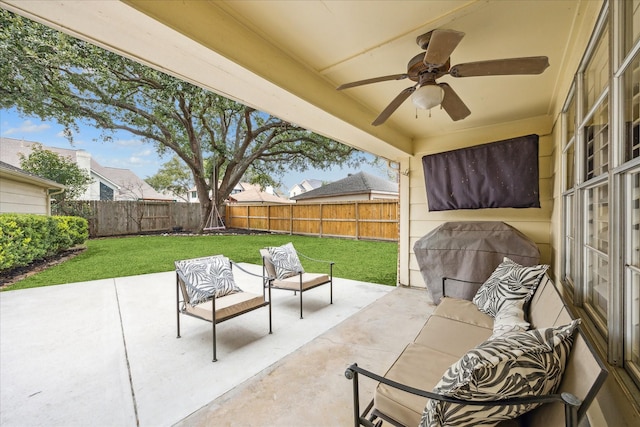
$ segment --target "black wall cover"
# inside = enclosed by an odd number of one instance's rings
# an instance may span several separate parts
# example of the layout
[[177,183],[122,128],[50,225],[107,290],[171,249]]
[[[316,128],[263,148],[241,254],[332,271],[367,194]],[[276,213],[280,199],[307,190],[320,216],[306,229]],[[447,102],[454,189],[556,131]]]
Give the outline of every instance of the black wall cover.
[[540,207],[539,196],[539,182],[538,135],[530,135],[426,156],[422,157],[429,211],[510,207],[521,208]]

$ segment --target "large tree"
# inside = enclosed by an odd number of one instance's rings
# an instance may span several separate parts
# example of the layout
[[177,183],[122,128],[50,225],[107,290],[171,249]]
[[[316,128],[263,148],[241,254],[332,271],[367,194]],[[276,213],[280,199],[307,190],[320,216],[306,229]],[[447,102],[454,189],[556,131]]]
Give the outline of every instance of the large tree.
[[115,131],[127,131],[154,145],[159,155],[172,150],[190,168],[202,208],[202,228],[213,206],[209,197],[211,185],[218,185],[216,205],[220,205],[243,176],[250,176],[254,183],[273,184],[288,170],[302,171],[310,167],[326,169],[334,165],[355,165],[364,161],[363,154],[354,149],[290,123],[238,103],[42,25],[0,9],[0,108],[16,107],[21,113],[36,115],[43,119],[54,119],[66,127],[70,140],[81,123],[87,123],[103,130],[101,137],[109,141]]
[[65,209],[64,205],[67,200],[74,200],[85,192],[92,181],[92,179],[86,171],[82,169],[71,159],[45,149],[40,145],[34,145],[31,153],[27,156],[20,154],[20,164],[22,169],[36,175],[64,185],[65,191],[51,196],[64,212]]
[[173,156],[170,160],[161,166],[157,173],[150,177],[145,178],[146,182],[157,191],[170,194],[188,201],[188,192],[192,185],[192,180],[191,175],[185,165],[177,156]]

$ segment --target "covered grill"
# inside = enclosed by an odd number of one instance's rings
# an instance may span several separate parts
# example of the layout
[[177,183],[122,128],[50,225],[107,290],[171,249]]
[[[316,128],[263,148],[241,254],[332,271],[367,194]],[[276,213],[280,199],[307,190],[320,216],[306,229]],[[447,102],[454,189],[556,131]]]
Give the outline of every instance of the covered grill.
[[[540,253],[535,243],[522,233],[506,223],[497,221],[487,221],[485,222],[446,222],[418,240],[413,247],[421,273],[434,302],[438,304],[442,296],[442,283],[443,277],[460,280],[447,280],[447,296],[471,300],[482,283],[489,277],[505,256],[522,265],[531,266],[539,263]],[[478,282],[472,284],[463,281]]]

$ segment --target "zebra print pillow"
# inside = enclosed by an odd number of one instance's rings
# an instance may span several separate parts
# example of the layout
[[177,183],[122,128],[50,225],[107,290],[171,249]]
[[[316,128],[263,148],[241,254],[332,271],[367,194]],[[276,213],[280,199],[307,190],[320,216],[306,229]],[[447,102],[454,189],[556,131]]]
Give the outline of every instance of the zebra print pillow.
[[276,278],[281,280],[290,277],[299,273],[304,273],[304,270],[301,264],[296,251],[292,243],[288,243],[279,247],[271,247],[267,248],[271,257],[272,262],[275,268]]
[[177,272],[185,283],[190,305],[194,306],[214,298],[219,298],[223,296],[243,291],[235,284],[232,272],[229,259],[221,255],[176,261],[175,264]]
[[[436,393],[460,399],[487,401],[519,397],[547,395],[555,393],[561,380],[573,341],[573,335],[581,320],[577,319],[564,326],[506,334],[491,341],[486,341],[468,352],[457,362],[450,367],[433,390]],[[433,400],[428,400],[419,427],[464,426],[494,426],[503,420],[513,419],[538,406],[539,404],[498,406],[464,405]]]
[[548,265],[538,265],[530,267],[526,267],[519,264],[504,256],[503,261],[479,289],[473,299],[473,303],[477,306],[480,311],[494,318],[502,306],[509,301],[522,300],[526,303],[531,298],[546,272],[549,267]]
[[517,301],[512,301],[507,304],[504,304],[495,316],[492,336],[487,340],[492,340],[507,333],[524,331],[528,330],[530,324],[524,320],[524,313],[523,308],[524,302],[522,299]]

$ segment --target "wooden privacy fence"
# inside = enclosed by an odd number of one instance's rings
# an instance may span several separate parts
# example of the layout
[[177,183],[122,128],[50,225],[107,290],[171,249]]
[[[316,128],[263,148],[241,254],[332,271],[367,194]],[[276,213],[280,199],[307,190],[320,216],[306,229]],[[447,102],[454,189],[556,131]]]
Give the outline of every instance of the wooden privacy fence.
[[269,205],[233,204],[226,206],[226,227],[326,237],[338,237],[358,239],[398,241],[399,233],[399,223],[398,202],[394,200],[388,201],[372,201],[332,202],[320,203],[273,204]]
[[92,201],[78,201],[68,202],[62,211],[58,209],[53,214],[82,216],[89,221],[89,237],[101,237],[151,232],[172,231],[178,227],[184,230],[197,230],[199,226],[201,217],[200,204],[157,201]]

